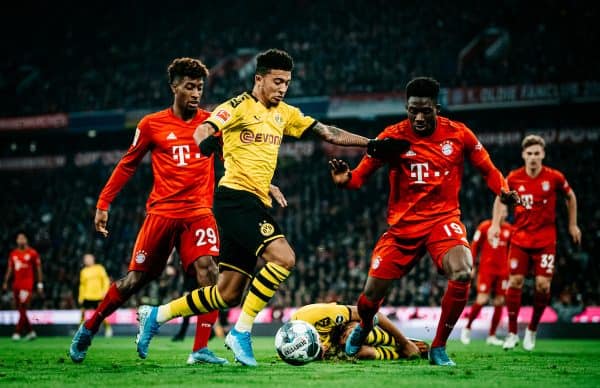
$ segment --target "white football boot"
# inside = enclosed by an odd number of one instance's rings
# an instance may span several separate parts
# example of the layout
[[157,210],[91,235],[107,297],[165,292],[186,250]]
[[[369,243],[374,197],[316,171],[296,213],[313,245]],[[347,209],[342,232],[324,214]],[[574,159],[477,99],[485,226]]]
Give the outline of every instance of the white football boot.
[[519,338],[518,334],[512,333],[508,333],[508,334],[502,346],[504,350],[511,350],[515,348],[518,344],[519,342]]
[[491,335],[486,338],[486,344],[488,345],[499,346],[503,346],[504,342],[505,341],[503,341],[495,336],[496,335]]
[[524,338],[523,341],[523,348],[528,351],[532,351],[535,347],[536,335],[536,331],[532,331],[527,328],[525,332]]
[[14,333],[11,338],[12,338],[13,341],[18,341],[22,338],[21,337],[19,333]]
[[470,344],[471,340],[471,330],[465,326],[462,330],[461,333],[460,339],[463,344],[466,345]]

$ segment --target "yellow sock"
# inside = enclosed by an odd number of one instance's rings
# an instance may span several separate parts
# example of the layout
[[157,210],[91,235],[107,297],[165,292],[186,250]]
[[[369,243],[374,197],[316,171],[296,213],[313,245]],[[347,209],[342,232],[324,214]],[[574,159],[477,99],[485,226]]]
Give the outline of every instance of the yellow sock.
[[221,296],[216,285],[194,290],[190,293],[184,296],[174,300],[165,305],[159,306],[157,314],[157,321],[161,324],[174,318],[181,316],[185,317],[195,315],[197,315],[215,310],[224,309],[228,307]]
[[367,338],[365,341],[365,345],[378,346],[394,346],[396,343],[394,337],[384,330],[379,327],[374,327],[369,333]]
[[399,354],[394,348],[388,347],[375,347],[376,355],[376,360],[396,360],[400,358]]
[[280,284],[290,275],[290,271],[283,267],[273,263],[267,263],[255,276],[250,284],[250,287],[242,306],[242,311],[235,326],[236,331],[247,332],[251,331],[255,319],[257,315],[269,302],[276,292]]

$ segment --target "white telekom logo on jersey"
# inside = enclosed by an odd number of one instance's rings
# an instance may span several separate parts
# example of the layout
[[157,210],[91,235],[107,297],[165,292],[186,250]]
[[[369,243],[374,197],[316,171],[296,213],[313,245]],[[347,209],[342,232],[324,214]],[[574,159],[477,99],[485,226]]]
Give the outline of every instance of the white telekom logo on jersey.
[[[434,171],[430,174],[428,162],[423,163],[414,163],[410,164],[410,172],[411,170],[410,177],[412,178],[416,178],[416,181],[413,183],[421,184],[425,184],[427,183],[424,178],[429,178],[431,174],[435,177],[440,177],[441,174],[440,171]],[[444,171],[444,175],[449,175],[449,170]]]
[[189,164],[185,161],[190,159],[190,152],[189,154],[190,149],[189,145],[178,145],[172,147],[173,159],[177,161],[177,166],[185,166]]

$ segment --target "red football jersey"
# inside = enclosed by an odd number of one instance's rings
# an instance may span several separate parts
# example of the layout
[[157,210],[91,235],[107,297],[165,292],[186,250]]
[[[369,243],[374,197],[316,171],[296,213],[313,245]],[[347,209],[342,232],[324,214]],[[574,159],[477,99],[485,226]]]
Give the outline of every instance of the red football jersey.
[[39,254],[35,249],[29,247],[23,250],[15,249],[9,253],[8,267],[11,268],[13,272],[12,288],[20,290],[32,290],[35,281],[36,271],[41,264]]
[[501,226],[499,237],[491,245],[487,237],[488,230],[491,225],[491,220],[485,220],[476,228],[471,245],[472,254],[474,259],[480,254],[478,270],[482,272],[501,275],[508,274],[508,247],[512,232],[512,228],[511,224],[504,222]]
[[556,224],[555,226],[557,192],[561,191],[566,195],[572,190],[563,174],[557,170],[543,166],[537,177],[533,178],[526,174],[525,166],[512,171],[507,178],[510,188],[517,191],[521,199],[522,206],[515,207],[514,216],[514,232],[511,242],[521,247],[528,248],[540,248],[548,246],[556,241]]
[[461,123],[452,121],[447,118],[438,116],[436,129],[431,136],[420,136],[414,133],[408,120],[404,120],[385,129],[377,138],[389,137],[408,140],[411,145],[409,150],[403,154],[386,161],[365,156],[353,171],[351,179],[347,184],[348,188],[359,188],[373,172],[387,162],[389,166],[389,177],[390,189],[387,220],[390,227],[389,232],[404,238],[411,238],[423,236],[436,223],[443,217],[460,216],[459,193],[465,158],[469,159],[485,178],[488,185],[495,194],[499,194],[501,189],[508,189],[504,177],[491,161],[488,153],[470,129]]
[[118,163],[100,195],[97,204],[98,209],[107,210],[111,202],[134,173],[136,168],[147,152],[151,151],[151,160],[154,179],[153,187],[146,204],[146,212],[172,218],[189,218],[211,213],[214,191],[214,179],[213,156],[207,157],[201,154],[199,149],[193,138],[194,131],[211,113],[199,109],[195,117],[187,123],[175,115],[171,108],[146,116],[140,121],[132,144],[127,152]]

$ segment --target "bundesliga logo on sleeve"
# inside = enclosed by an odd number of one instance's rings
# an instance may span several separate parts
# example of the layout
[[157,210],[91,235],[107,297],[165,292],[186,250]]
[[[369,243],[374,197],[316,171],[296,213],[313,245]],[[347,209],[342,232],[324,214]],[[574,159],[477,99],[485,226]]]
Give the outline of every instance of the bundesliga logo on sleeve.
[[215,118],[217,118],[223,123],[225,123],[230,117],[230,113],[223,109],[216,113]]

